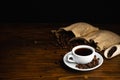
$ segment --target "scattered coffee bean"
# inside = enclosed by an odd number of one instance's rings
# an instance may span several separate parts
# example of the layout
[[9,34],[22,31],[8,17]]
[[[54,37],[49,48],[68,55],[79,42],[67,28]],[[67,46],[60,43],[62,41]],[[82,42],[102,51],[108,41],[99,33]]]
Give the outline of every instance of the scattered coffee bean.
[[58,64],[57,60],[56,62],[53,63]]
[[42,77],[41,75],[40,77]]
[[58,52],[56,51],[52,52],[55,54]]

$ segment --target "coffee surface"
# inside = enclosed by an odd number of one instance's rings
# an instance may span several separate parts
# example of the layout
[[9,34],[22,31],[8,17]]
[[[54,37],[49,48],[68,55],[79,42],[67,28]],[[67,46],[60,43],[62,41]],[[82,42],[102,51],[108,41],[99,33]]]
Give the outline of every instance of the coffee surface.
[[77,55],[86,56],[92,54],[92,50],[85,48],[82,48],[75,50],[75,52]]

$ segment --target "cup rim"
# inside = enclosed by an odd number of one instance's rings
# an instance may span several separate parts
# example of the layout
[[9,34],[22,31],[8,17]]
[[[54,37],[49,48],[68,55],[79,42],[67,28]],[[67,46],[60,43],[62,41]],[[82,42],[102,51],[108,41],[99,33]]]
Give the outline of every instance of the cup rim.
[[72,53],[77,56],[84,56],[82,55],[77,55],[75,52],[76,49],[81,48],[87,48],[91,50],[93,52],[90,54],[83,57],[86,57],[92,55],[95,51],[95,50],[92,46],[86,45],[79,45],[72,48]]

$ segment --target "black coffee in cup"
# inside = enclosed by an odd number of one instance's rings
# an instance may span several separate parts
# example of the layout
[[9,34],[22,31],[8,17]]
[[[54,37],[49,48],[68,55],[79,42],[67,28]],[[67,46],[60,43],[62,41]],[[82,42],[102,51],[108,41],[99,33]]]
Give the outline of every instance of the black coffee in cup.
[[[86,64],[91,62],[94,58],[95,53],[95,49],[93,47],[86,45],[79,45],[72,48],[72,54],[68,55],[68,61],[70,62],[74,62],[80,64]],[[71,60],[71,58],[72,58],[72,59]]]
[[75,52],[77,55],[86,56],[92,54],[92,50],[85,48],[78,48],[80,49],[76,49]]

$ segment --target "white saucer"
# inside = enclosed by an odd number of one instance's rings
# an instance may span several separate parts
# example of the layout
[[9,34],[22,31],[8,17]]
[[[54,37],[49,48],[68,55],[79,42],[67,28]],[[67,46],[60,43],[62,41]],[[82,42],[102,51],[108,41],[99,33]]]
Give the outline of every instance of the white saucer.
[[63,58],[64,63],[69,67],[76,70],[81,71],[88,71],[93,70],[101,66],[103,62],[103,58],[100,54],[96,52],[95,54],[98,59],[99,57],[99,64],[96,66],[92,68],[84,69],[80,69],[75,66],[78,64],[74,63],[71,63],[67,61],[67,56],[72,53],[71,51],[67,53],[66,53]]

